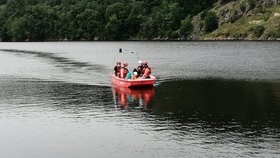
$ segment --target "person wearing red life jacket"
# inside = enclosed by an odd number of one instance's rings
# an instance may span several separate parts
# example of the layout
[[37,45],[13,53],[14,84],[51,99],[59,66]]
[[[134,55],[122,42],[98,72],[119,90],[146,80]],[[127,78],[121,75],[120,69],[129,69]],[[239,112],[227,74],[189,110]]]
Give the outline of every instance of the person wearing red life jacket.
[[128,68],[127,70],[128,63],[124,62],[126,63],[123,63],[123,66],[120,70],[120,78],[126,78],[126,76],[129,72]]
[[137,78],[140,77],[142,78],[143,75],[145,70],[144,67],[144,62],[146,61],[141,61],[141,63],[139,62],[140,65],[137,67],[137,74],[138,72]]
[[120,77],[120,76],[121,62],[119,61],[117,61],[115,66],[114,69],[115,76]]
[[151,73],[151,69],[148,65],[148,62],[147,61],[143,61],[143,68],[144,66],[142,78],[150,78]]

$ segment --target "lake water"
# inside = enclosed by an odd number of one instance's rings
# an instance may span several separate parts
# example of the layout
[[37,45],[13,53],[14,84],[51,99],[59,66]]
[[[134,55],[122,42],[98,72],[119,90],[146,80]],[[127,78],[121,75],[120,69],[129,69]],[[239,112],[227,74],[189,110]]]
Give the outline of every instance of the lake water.
[[[103,157],[135,158],[140,157],[236,157],[280,157],[280,42],[275,42],[42,42],[34,43],[0,43],[0,157],[19,158],[25,157],[32,158],[80,158]],[[154,88],[138,89],[112,88],[110,77],[115,61],[128,61],[130,70],[137,66],[138,57],[142,60],[147,60],[152,68],[152,72],[157,80]],[[125,53],[118,53],[119,48],[123,48]]]

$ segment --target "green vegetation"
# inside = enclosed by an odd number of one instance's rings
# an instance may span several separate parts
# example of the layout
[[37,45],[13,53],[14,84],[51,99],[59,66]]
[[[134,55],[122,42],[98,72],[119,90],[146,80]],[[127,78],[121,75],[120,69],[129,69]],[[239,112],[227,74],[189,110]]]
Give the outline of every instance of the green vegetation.
[[276,27],[278,28],[275,28],[268,30],[267,36],[273,39],[278,38],[280,38],[280,26]]
[[204,19],[205,23],[204,21],[205,27],[205,31],[207,32],[211,32],[218,28],[218,18],[215,13],[210,11],[211,12],[207,12]]
[[221,39],[242,39],[257,40],[280,39],[280,2],[261,0],[0,0],[0,41],[36,41],[71,40],[160,40]]
[[183,20],[181,20],[181,26],[180,31],[179,29],[180,35],[181,37],[186,39],[191,33],[193,31],[193,27],[192,20],[190,16],[187,17]]
[[[225,6],[221,6],[217,8],[210,10],[215,12],[222,22],[220,26],[216,30],[212,31],[203,35],[203,38],[208,39],[231,39],[244,40],[242,39],[251,40],[275,40],[280,38],[280,16],[277,14],[280,14],[280,5],[262,5],[263,2],[259,2],[258,4],[256,0],[239,0],[241,1],[232,2]],[[226,14],[224,13],[226,9]]]
[[0,0],[0,40],[5,41],[38,41],[61,40],[118,40],[141,39],[187,39],[193,28],[191,23],[192,17],[205,9],[212,7],[216,0],[127,0],[49,0]]
[[256,39],[260,37],[263,33],[265,29],[265,27],[261,25],[257,25],[255,26],[254,26],[248,31],[252,32],[253,38]]

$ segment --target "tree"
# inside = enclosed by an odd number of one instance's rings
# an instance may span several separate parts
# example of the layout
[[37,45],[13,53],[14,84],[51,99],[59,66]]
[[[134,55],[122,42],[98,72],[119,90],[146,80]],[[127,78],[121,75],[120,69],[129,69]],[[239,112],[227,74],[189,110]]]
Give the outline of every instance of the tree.
[[7,0],[0,0],[0,5],[6,4]]
[[180,30],[180,37],[184,39],[187,39],[188,35],[189,36],[193,29],[192,18],[189,16],[187,17],[183,20],[181,20],[181,26],[179,32]]
[[218,18],[214,12],[210,11],[208,12],[207,13],[204,21],[205,25],[205,31],[207,32],[211,32],[218,28]]
[[10,28],[9,33],[12,38],[13,41],[23,41],[27,39],[27,31],[26,29],[27,21],[26,17],[22,17],[20,18],[16,18],[11,24]]
[[137,33],[138,35],[140,28],[141,30],[141,25],[144,21],[146,17],[147,16],[148,16],[147,4],[143,2],[137,1],[130,3],[129,8],[130,8],[129,11],[130,11],[128,16],[126,20],[126,25],[128,29],[127,29],[129,36],[137,36]]
[[217,0],[171,0],[178,3],[179,3],[180,6],[183,7],[184,11],[184,14],[182,15],[186,16],[190,15],[192,16],[197,14],[202,11],[206,9],[209,9],[213,4],[217,2]]
[[46,0],[46,4],[52,6],[60,5],[62,2],[62,0]]
[[[176,39],[180,36],[186,39],[192,28],[190,19],[194,15],[212,6],[217,0],[129,0],[41,0],[0,0],[0,40],[4,40],[8,41],[13,40],[21,41],[26,40],[34,41],[53,40],[92,40],[96,39],[103,40],[149,39]],[[216,26],[212,16],[209,14],[205,20],[205,25],[207,30],[213,30]]]
[[180,22],[182,18],[182,9],[179,5],[178,3],[164,1],[161,6],[161,9],[159,14],[160,24],[161,36],[164,37],[170,37],[173,32],[180,28]]
[[106,31],[106,37],[104,38],[111,40],[117,40],[126,39],[129,35],[128,36],[127,31],[126,20],[129,12],[128,12],[129,10],[124,3],[118,2],[107,7],[106,11],[105,16],[107,20],[107,23],[105,27]]
[[4,9],[5,9],[4,11],[4,15],[9,18],[20,17],[20,16],[24,16],[24,12],[26,5],[26,1],[24,0],[19,1],[17,0],[7,0],[7,2]]
[[28,39],[31,41],[43,41],[48,39],[53,36],[54,28],[54,24],[56,19],[56,15],[54,11],[49,6],[42,4],[37,4],[39,5],[30,6],[26,8],[26,14],[24,17],[26,18],[27,22],[26,28],[28,33]]
[[5,26],[6,20],[4,16],[3,15],[3,10],[4,9],[0,8],[0,41],[2,41],[5,37],[4,38],[5,35],[6,30],[5,32]]
[[[145,36],[145,31],[146,33],[148,38],[156,38],[158,37],[163,38],[167,38],[171,37],[175,38],[179,36],[176,31],[180,28],[180,22],[182,18],[182,13],[183,11],[179,4],[175,2],[162,1],[164,2],[159,6],[154,8],[153,11],[149,17],[150,18],[146,18],[142,26],[143,26],[141,32],[142,32],[142,36]],[[148,31],[149,33],[146,32]]]

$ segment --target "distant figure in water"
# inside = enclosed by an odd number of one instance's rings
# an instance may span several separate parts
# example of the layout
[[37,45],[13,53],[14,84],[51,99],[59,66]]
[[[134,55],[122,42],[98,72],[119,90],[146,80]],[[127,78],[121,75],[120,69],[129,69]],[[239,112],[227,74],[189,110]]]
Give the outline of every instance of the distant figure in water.
[[120,77],[120,76],[121,62],[119,61],[117,61],[115,67],[114,68],[115,76]]
[[126,63],[123,63],[123,65],[120,70],[120,78],[125,78],[126,76],[129,72],[128,68],[127,70],[128,63],[124,62]]

